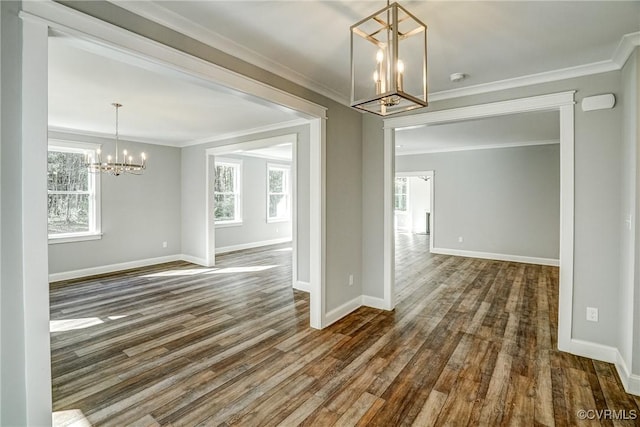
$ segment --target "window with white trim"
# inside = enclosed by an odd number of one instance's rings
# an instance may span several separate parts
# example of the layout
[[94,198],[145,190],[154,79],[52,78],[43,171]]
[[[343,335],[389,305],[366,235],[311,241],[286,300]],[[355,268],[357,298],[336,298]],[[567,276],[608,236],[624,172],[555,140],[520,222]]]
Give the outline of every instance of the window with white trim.
[[407,211],[407,177],[395,177],[395,198],[394,207],[396,211]]
[[267,222],[286,221],[290,220],[290,167],[285,165],[267,164]]
[[215,161],[214,205],[214,216],[216,224],[238,224],[242,222],[241,207],[241,161],[226,159],[219,159]]
[[55,243],[84,240],[100,238],[101,227],[100,220],[100,213],[99,176],[89,172],[86,164],[88,160],[95,159],[99,145],[95,144],[50,140],[48,147],[47,172],[48,180],[47,186],[48,192],[48,236],[51,243]]

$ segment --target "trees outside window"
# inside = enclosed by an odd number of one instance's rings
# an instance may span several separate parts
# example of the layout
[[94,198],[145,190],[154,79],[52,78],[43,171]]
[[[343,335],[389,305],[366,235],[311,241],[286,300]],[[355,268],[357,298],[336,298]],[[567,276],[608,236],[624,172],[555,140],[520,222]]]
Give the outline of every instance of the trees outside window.
[[407,211],[407,177],[396,177],[395,182],[395,211]]
[[241,163],[228,160],[216,160],[215,165],[214,204],[214,216],[216,224],[233,223],[242,222],[240,204],[241,199],[240,188]]
[[290,169],[288,166],[268,164],[267,169],[267,221],[288,221],[290,218]]
[[71,238],[100,234],[98,182],[97,176],[89,172],[86,164],[88,158],[95,158],[96,146],[92,144],[70,143],[59,141],[53,141],[49,143],[47,168],[48,174],[48,233],[50,239]]

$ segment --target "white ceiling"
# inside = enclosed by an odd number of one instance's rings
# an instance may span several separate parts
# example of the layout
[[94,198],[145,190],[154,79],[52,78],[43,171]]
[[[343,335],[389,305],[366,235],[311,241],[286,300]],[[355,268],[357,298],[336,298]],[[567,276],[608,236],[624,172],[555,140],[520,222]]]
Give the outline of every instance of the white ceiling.
[[[401,4],[428,25],[428,82],[432,100],[454,94],[462,88],[472,87],[481,91],[491,89],[485,85],[498,82],[509,86],[618,69],[625,49],[618,48],[623,35],[640,32],[640,1],[568,1],[402,1]],[[118,5],[175,29],[220,49],[327,95],[346,104],[350,93],[349,30],[351,25],[385,6],[385,1],[339,1],[299,0],[286,1],[115,1]],[[459,83],[449,82],[450,73],[467,73],[469,78]],[[633,45],[639,43],[640,35],[626,40]]]
[[396,145],[396,155],[405,155],[423,153],[441,152],[504,147],[558,143],[560,133],[559,114],[556,110],[546,112],[533,112],[507,115],[495,117],[410,128],[399,130],[395,133]]
[[[405,1],[401,4],[429,26],[429,80],[431,100],[572,76],[619,69],[627,47],[640,44],[640,1],[573,1]],[[115,126],[112,102],[120,102],[120,132],[123,139],[179,146],[220,139],[239,133],[270,129],[302,122],[297,115],[263,101],[236,96],[227,89],[178,78],[140,60],[68,37],[53,35],[50,39],[49,100],[49,120],[51,129],[112,136]],[[325,1],[311,0],[267,1],[113,1],[118,5],[149,18],[346,104],[349,96],[349,26],[384,6],[385,1]],[[400,138],[414,138],[403,145],[414,150],[435,150],[433,141],[429,147],[416,148],[418,130],[399,132]],[[523,136],[519,140],[546,140],[546,136],[530,135],[531,128],[510,133]],[[466,73],[470,77],[459,83],[451,83],[448,76],[454,72]]]
[[263,102],[253,101],[246,96],[240,97],[228,91],[205,86],[160,73],[130,58],[111,54],[96,46],[63,36],[49,37],[49,127],[53,130],[100,135],[113,136],[115,131],[115,112],[112,102],[124,104],[119,113],[119,132],[123,139],[164,145],[181,146],[223,138],[240,131],[261,130],[300,122],[293,113]]

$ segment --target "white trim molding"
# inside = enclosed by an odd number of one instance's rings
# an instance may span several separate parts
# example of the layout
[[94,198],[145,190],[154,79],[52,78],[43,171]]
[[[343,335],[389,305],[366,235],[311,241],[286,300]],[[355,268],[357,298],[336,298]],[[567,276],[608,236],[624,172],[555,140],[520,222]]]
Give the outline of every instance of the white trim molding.
[[180,254],[180,260],[187,262],[205,267],[213,267],[214,265],[210,263],[205,259],[186,254],[182,254],[181,256]]
[[559,259],[555,259],[535,257],[515,255],[504,254],[474,251],[443,248],[432,248],[431,252],[435,254],[451,255],[464,257],[486,259],[493,260],[514,262],[550,266],[559,266],[560,264]]
[[386,311],[392,310],[392,307],[389,307],[386,302],[383,298],[374,297],[366,295],[362,295],[362,305],[364,306],[382,310],[388,310]]
[[326,313],[325,322],[325,327],[326,327],[334,323],[356,310],[362,306],[362,295],[357,297]]
[[293,288],[293,289],[301,291],[308,293],[310,293],[311,289],[311,286],[309,282],[299,281],[299,280],[294,283]]
[[98,275],[144,267],[159,264],[177,261],[184,260],[184,256],[180,254],[166,256],[139,260],[114,264],[87,268],[56,273],[49,274],[49,282],[54,282]]
[[635,32],[623,36],[614,53],[612,59],[613,62],[617,65],[618,69],[622,69],[629,58],[632,54],[634,49],[640,45],[640,32]]
[[511,148],[559,144],[559,140],[542,140],[540,141],[528,141],[479,145],[475,145],[460,146],[448,148],[443,147],[430,149],[431,148],[426,147],[422,149],[408,151],[404,151],[400,153],[396,152],[396,156],[403,156],[421,154],[429,154],[438,153],[455,152],[481,150]]
[[262,241],[252,242],[241,244],[233,245],[222,247],[215,247],[215,253],[219,254],[242,250],[262,247],[281,243],[292,242],[292,237],[284,237],[286,238],[281,238]]
[[610,363],[614,363],[618,374],[626,392],[640,397],[640,375],[633,374],[629,372],[628,366],[618,349],[616,349],[616,354],[615,360]]
[[338,321],[363,306],[388,311],[392,310],[394,308],[389,306],[387,301],[383,298],[374,297],[366,295],[361,295],[343,304],[327,313],[325,321],[327,326],[328,326]]
[[576,91],[567,91],[557,93],[500,101],[489,103],[435,111],[403,116],[389,118],[384,120],[384,127],[393,129],[441,123],[445,123],[468,120],[478,118],[501,116],[534,111],[557,110],[560,106],[567,105],[573,106],[575,103],[574,96]]
[[619,377],[626,392],[640,397],[640,375],[630,373],[628,366],[621,354],[618,348],[599,344],[587,341],[576,339],[571,339],[569,345],[568,352],[581,356],[609,363],[614,364]]
[[[280,130],[308,124],[308,119],[296,119],[294,120],[242,130],[235,132],[231,132],[211,137],[191,141],[187,141],[176,146],[181,148],[198,145],[228,140],[261,133]],[[269,139],[272,138],[266,138],[265,141]]]

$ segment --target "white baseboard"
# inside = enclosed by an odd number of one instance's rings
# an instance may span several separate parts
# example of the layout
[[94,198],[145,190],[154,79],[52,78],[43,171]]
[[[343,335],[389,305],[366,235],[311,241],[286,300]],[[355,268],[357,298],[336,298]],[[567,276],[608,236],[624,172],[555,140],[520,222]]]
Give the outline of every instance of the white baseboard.
[[326,314],[325,319],[325,327],[330,325],[336,322],[362,306],[385,310],[391,310],[387,305],[384,299],[363,295],[351,300]]
[[616,350],[616,359],[615,364],[617,372],[623,385],[626,392],[640,397],[640,375],[631,374],[620,352]]
[[223,247],[216,247],[215,252],[216,254],[220,254],[229,252],[266,246],[282,243],[291,242],[293,238],[289,237],[284,237],[286,238],[281,238],[262,241],[248,243],[236,245],[227,246]]
[[570,353],[577,355],[609,363],[615,363],[616,361],[618,351],[617,348],[611,346],[607,346],[591,342],[577,339],[571,339],[570,346]]
[[433,248],[430,253],[438,254],[460,256],[474,258],[478,258],[514,262],[552,266],[559,266],[559,260],[555,259],[532,257],[516,255],[500,254],[484,252],[473,251],[442,248]]
[[362,298],[362,305],[365,306],[378,309],[385,310],[390,310],[393,308],[390,308],[384,299],[365,295],[363,295]]
[[617,372],[626,392],[632,394],[640,396],[640,375],[631,374],[628,369],[623,357],[616,347],[608,346],[586,341],[575,339],[571,339],[570,346],[570,353],[576,355],[614,364]]
[[205,267],[212,267],[208,261],[206,259],[192,256],[190,255],[189,255],[184,254],[180,255],[180,260],[198,265]]
[[359,296],[355,298],[334,309],[327,313],[326,312],[325,321],[323,327],[327,327],[349,314],[357,309],[362,306],[362,298],[363,297]]
[[304,292],[311,293],[311,285],[309,282],[297,281],[296,282],[293,286],[293,289],[299,290]]
[[179,254],[146,259],[108,265],[75,270],[49,274],[49,283],[53,282],[91,276],[142,267],[169,262],[178,261],[183,259],[183,255]]

